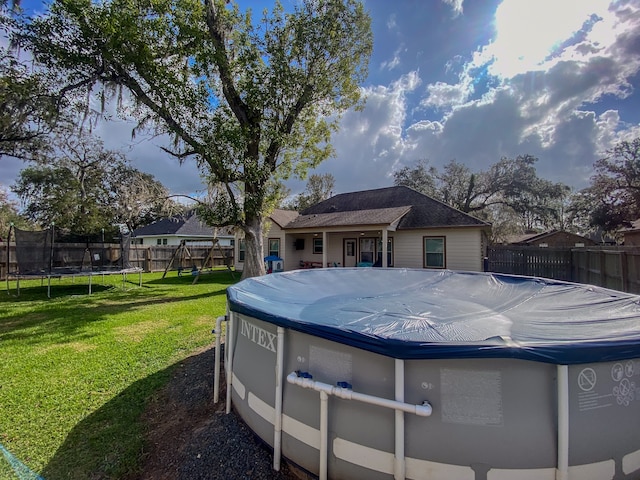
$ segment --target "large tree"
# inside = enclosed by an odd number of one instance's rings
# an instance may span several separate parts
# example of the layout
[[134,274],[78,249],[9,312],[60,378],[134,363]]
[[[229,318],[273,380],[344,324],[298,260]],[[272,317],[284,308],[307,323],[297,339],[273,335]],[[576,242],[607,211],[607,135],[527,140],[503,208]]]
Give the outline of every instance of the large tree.
[[175,148],[167,151],[179,159],[195,158],[210,183],[226,185],[213,216],[218,225],[236,225],[244,232],[246,243],[244,277],[263,274],[263,228],[265,215],[274,202],[273,186],[293,174],[301,174],[332,154],[330,136],[344,110],[361,104],[359,83],[366,77],[368,60],[372,47],[370,20],[361,3],[355,0],[301,0],[287,13],[279,3],[255,22],[250,11],[241,13],[235,4],[220,0],[164,0],[150,3],[142,0],[114,0],[96,3],[85,0],[54,0],[49,14],[26,25],[22,41],[41,65],[64,74],[65,85],[97,92],[103,98],[121,86],[135,98],[135,106],[123,104],[121,112],[135,116],[142,126],[154,125],[158,132],[172,134]]
[[104,149],[102,142],[89,135],[69,135],[56,138],[57,150],[55,156],[32,163],[21,171],[13,190],[24,204],[24,217],[45,227],[54,223],[57,227],[72,233],[84,235],[97,233],[104,229],[109,230],[119,223],[123,223],[132,229],[159,216],[162,203],[168,196],[166,189],[150,175],[135,170],[120,153]]
[[147,225],[171,213],[184,211],[184,207],[172,200],[167,188],[151,174],[139,171],[126,162],[113,169],[109,177],[110,183],[110,200],[113,210],[113,223],[125,225],[130,232],[142,226]]
[[590,186],[582,190],[574,197],[571,208],[576,217],[584,219],[591,227],[600,228],[606,232],[614,232],[624,227],[629,227],[632,222],[640,218],[640,137],[629,141],[621,141],[602,158],[595,162],[594,167],[595,172],[591,179]]
[[12,224],[20,228],[25,228],[31,225],[29,223],[19,212],[17,202],[10,199],[7,191],[4,187],[0,186],[0,241],[6,241],[10,227]]
[[[31,158],[50,145],[44,139],[55,126],[62,103],[52,94],[46,74],[31,67],[26,61],[27,55],[21,56],[15,45],[5,39],[0,46],[0,157],[7,155],[25,159]],[[18,20],[19,8],[14,1],[10,6],[6,0],[0,0],[0,35],[5,37],[11,34]]]
[[329,173],[325,174],[312,174],[309,178],[304,192],[300,193],[295,197],[294,204],[294,209],[301,211],[331,197],[335,183],[335,179],[333,175]]
[[[466,213],[470,213],[491,221],[498,216],[502,224],[501,236],[509,229],[516,228],[515,217],[519,219],[517,229],[526,230],[539,227],[546,228],[559,224],[558,207],[561,200],[567,196],[569,189],[566,185],[549,181],[538,176],[535,168],[536,158],[530,155],[520,155],[514,158],[504,157],[484,171],[473,172],[465,165],[455,160],[448,162],[440,172],[434,167],[427,169],[422,161],[412,168],[406,167],[395,174],[395,185],[406,185],[430,195]],[[506,218],[510,218],[510,222],[502,222]]]
[[437,170],[433,167],[428,167],[428,161],[424,159],[420,159],[413,167],[405,166],[393,173],[394,179],[394,185],[404,185],[424,194],[433,197],[440,197],[436,187]]

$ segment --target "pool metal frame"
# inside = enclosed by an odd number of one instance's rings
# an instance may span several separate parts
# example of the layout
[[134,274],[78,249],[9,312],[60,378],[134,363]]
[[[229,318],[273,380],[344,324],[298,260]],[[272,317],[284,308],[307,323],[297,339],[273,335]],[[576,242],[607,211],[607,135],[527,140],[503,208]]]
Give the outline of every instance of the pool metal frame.
[[[406,464],[404,438],[404,413],[410,413],[420,416],[430,416],[433,410],[427,399],[420,405],[408,404],[404,402],[404,360],[395,358],[395,400],[388,399],[360,393],[353,391],[350,385],[333,386],[322,382],[314,381],[302,372],[291,372],[286,377],[286,381],[290,384],[319,392],[321,401],[319,446],[320,452],[319,479],[324,480],[328,479],[328,399],[330,395],[343,399],[369,403],[395,410],[395,446],[393,472],[394,479],[398,480],[406,478]],[[557,463],[554,480],[570,480],[569,456],[569,380],[568,365],[557,365],[557,423]],[[276,387],[273,453],[273,469],[279,472],[281,463],[283,381],[284,377],[283,362],[285,328],[277,326]],[[215,345],[214,404],[219,402],[220,378],[221,346],[223,330],[222,323],[227,322],[225,338],[233,339],[236,313],[228,311],[226,316],[217,317],[214,332],[216,334]],[[233,380],[233,341],[226,343],[224,363],[226,379],[226,414],[231,412]],[[504,478],[531,478],[527,476],[518,476],[515,471],[506,470]],[[543,469],[549,474],[549,469]]]

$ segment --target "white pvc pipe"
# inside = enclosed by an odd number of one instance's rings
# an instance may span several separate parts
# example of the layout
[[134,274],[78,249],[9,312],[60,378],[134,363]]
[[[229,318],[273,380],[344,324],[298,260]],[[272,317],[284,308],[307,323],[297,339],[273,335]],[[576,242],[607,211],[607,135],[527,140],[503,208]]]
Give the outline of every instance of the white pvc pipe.
[[216,336],[215,342],[214,361],[214,387],[213,400],[214,404],[218,403],[219,399],[220,370],[220,355],[221,343],[222,327],[222,322],[225,318],[225,316],[219,316],[216,320],[216,324],[214,332]]
[[226,413],[229,414],[231,410],[231,395],[233,368],[233,354],[234,336],[235,312],[230,312],[227,324],[227,333],[225,345],[225,350],[227,357],[225,362],[226,370],[226,383],[227,387],[226,396]]
[[[404,412],[400,410],[395,410],[395,445],[394,468],[394,480],[405,480],[405,446],[404,439],[405,433]],[[404,391],[405,387],[404,382],[404,361],[400,359],[395,359],[395,400],[404,403]]]
[[326,391],[320,391],[320,451],[319,480],[327,480],[328,476],[328,399],[329,397]]
[[[287,382],[299,386],[320,392],[321,407],[320,416],[320,480],[327,480],[328,448],[328,396],[332,395],[345,400],[353,400],[396,410],[396,460],[394,465],[396,478],[400,469],[404,479],[405,468],[404,457],[404,423],[403,412],[413,413],[419,416],[430,416],[432,412],[432,406],[426,401],[421,405],[408,404],[403,401],[392,400],[355,392],[349,388],[337,387],[321,382],[314,381],[310,378],[299,377],[294,371],[287,376]],[[400,361],[400,366],[396,362],[396,396],[398,396],[398,389],[402,389],[401,397],[404,398],[404,362]],[[402,419],[400,423],[402,445],[399,448],[398,414]],[[401,379],[398,383],[398,369],[401,369],[402,374]],[[402,461],[398,462],[401,455]]]
[[557,365],[557,386],[558,408],[558,448],[557,461],[556,480],[568,480],[569,434],[569,378],[567,365]]
[[275,379],[276,383],[275,394],[275,408],[274,431],[274,452],[273,467],[276,472],[280,470],[281,452],[282,424],[283,383],[284,355],[284,327],[277,327],[277,347],[275,371]]
[[380,397],[355,392],[351,389],[334,386],[321,382],[314,381],[309,378],[298,377],[296,373],[292,372],[287,377],[287,382],[293,384],[320,392],[325,391],[328,395],[332,395],[342,399],[359,401],[365,403],[403,411],[425,417],[432,415],[432,406],[426,401],[420,405],[409,404]]

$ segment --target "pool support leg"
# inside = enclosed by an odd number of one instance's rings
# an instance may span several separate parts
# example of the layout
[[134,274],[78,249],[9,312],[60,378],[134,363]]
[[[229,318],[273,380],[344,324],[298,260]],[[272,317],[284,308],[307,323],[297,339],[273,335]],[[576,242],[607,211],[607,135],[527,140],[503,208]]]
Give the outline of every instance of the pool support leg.
[[216,324],[214,332],[216,336],[215,342],[214,361],[214,387],[213,400],[214,404],[218,403],[219,399],[220,370],[220,353],[221,345],[222,325],[222,321],[226,320],[226,316],[219,316],[216,320]]
[[281,453],[282,425],[283,384],[284,368],[284,327],[277,326],[277,349],[275,371],[276,388],[275,389],[275,408],[274,431],[274,452],[273,467],[275,471],[280,471]]
[[319,480],[327,480],[328,476],[328,419],[328,402],[329,396],[327,392],[321,389],[320,394],[320,444],[319,475]]
[[226,382],[227,386],[226,397],[226,414],[229,414],[231,410],[231,396],[232,380],[233,370],[232,366],[234,337],[233,339],[235,319],[235,313],[230,312],[229,319],[227,323],[227,339],[225,351],[227,357],[225,362],[226,370]]
[[557,365],[557,386],[558,408],[558,446],[557,461],[556,480],[568,480],[568,466],[569,444],[569,390],[568,365]]
[[[405,480],[405,448],[404,439],[405,435],[404,412],[400,410],[395,410],[395,444],[394,467],[394,480]],[[405,388],[404,381],[404,361],[400,359],[395,359],[395,400],[404,403],[404,392]]]

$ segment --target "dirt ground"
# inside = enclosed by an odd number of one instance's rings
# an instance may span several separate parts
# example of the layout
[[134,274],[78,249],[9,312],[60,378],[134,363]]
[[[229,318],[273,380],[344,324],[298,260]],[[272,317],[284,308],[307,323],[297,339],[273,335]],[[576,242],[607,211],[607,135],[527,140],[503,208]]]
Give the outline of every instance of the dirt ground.
[[243,479],[298,480],[301,474],[283,462],[279,473],[272,469],[272,453],[267,445],[261,442],[233,411],[225,415],[225,385],[223,372],[219,404],[213,404],[214,348],[207,348],[182,361],[175,369],[168,384],[151,402],[144,415],[148,430],[146,437],[147,446],[141,471],[126,480],[152,480]]

